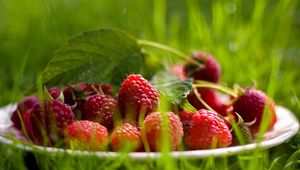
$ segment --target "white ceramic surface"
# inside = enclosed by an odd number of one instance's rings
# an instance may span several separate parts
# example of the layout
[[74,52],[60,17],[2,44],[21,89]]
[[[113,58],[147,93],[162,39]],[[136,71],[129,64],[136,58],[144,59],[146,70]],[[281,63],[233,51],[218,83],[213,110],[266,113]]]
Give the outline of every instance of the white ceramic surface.
[[[262,149],[267,149],[281,144],[288,141],[290,138],[296,134],[299,128],[299,123],[297,119],[291,111],[281,106],[276,106],[276,114],[278,119],[272,130],[271,130],[265,134],[263,142],[259,143],[254,143],[241,146],[235,146],[231,147],[214,149],[204,150],[182,151],[176,151],[170,152],[170,155],[175,158],[181,157],[192,158],[203,158],[213,156],[233,155],[242,152],[250,151],[255,149],[258,147]],[[31,146],[20,143],[21,142],[17,143],[7,138],[7,135],[13,134],[18,135],[18,132],[13,132],[12,134],[11,128],[12,122],[11,124],[10,118],[11,112],[15,109],[15,105],[12,104],[7,106],[0,109],[0,142],[4,144],[13,145],[17,147],[28,151],[35,150],[42,150],[48,152],[63,152],[68,153],[74,155],[85,155],[94,154],[100,157],[117,157],[119,153],[111,152],[107,152],[99,151],[95,152],[81,151],[74,151],[67,149],[55,148],[47,147],[43,147],[35,145]],[[153,152],[149,153],[143,152],[133,152],[128,155],[134,159],[156,158],[160,157],[160,153]]]

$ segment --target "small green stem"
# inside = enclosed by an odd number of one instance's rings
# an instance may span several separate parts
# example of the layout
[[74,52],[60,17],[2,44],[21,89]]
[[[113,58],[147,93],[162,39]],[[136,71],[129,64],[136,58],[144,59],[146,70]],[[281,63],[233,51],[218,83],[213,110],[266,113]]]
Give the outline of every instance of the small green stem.
[[195,64],[196,65],[201,68],[202,67],[203,67],[200,63],[191,58],[187,57],[188,55],[185,54],[178,50],[163,44],[151,41],[145,40],[138,40],[138,44],[141,45],[154,47],[160,49],[174,54],[180,57],[184,60],[188,62],[189,63]]
[[193,90],[197,98],[201,103],[201,104],[209,110],[216,114],[223,119],[225,118],[217,112],[212,108],[202,99],[201,94],[200,94],[195,86],[193,86]]
[[149,46],[161,49],[172,53],[180,57],[185,60],[187,60],[187,56],[189,56],[181,52],[180,51],[166,45],[151,41],[145,40],[138,40],[138,44],[140,45]]
[[200,80],[196,80],[194,86],[197,87],[210,88],[215,89],[228,94],[236,98],[238,96],[236,92],[233,90],[229,88],[222,86],[221,85],[209,82]]

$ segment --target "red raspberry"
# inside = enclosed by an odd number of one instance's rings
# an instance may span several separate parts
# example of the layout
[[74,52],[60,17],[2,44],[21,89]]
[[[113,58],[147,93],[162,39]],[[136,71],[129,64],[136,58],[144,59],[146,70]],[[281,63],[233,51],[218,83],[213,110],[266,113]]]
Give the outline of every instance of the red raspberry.
[[71,107],[66,104],[63,103],[63,102],[56,100],[54,100],[50,102],[45,102],[45,109],[47,128],[49,129],[47,129],[50,133],[50,137],[54,139],[54,142],[58,136],[58,138],[63,138],[65,128],[70,124],[75,121],[75,116],[73,112],[72,111]]
[[13,123],[14,127],[15,127],[20,130],[22,129],[21,122],[21,118],[20,120],[19,113],[22,119],[24,119],[24,113],[28,110],[32,108],[35,104],[39,103],[39,99],[35,96],[30,96],[26,97],[18,104],[17,109],[13,112],[11,116],[11,120]]
[[86,100],[87,97],[98,93],[102,91],[104,94],[113,96],[112,87],[113,86],[107,85],[93,84],[79,83],[77,84],[70,84],[65,88],[63,92],[64,96],[64,102],[69,105],[74,107],[75,105],[75,108],[73,108],[73,111],[78,119],[81,119],[83,112],[84,108],[84,104]]
[[51,146],[55,144],[61,139],[64,137],[64,131],[67,126],[71,123],[74,122],[75,118],[74,114],[69,106],[60,101],[56,100],[55,100],[48,102],[48,101],[43,103],[43,105],[36,104],[33,108],[30,114],[29,119],[32,129],[32,137],[29,136],[34,143],[41,145]]
[[61,90],[57,87],[52,87],[47,89],[49,93],[53,99],[59,99],[59,98],[61,94]]
[[[147,141],[151,150],[153,151],[157,151],[161,149],[161,147],[164,136],[162,136],[164,127],[163,122],[164,122],[162,114],[158,112],[154,112],[148,115],[147,115],[144,121],[144,125],[142,131],[142,133]],[[172,150],[177,150],[182,139],[183,135],[183,127],[178,116],[171,112],[167,112],[166,115],[168,123],[168,128],[167,132],[169,139],[170,145],[169,145]]]
[[24,124],[26,132],[28,136],[25,136],[30,138],[28,139],[32,139],[34,138],[33,135],[32,128],[30,120],[30,115],[32,111],[32,109],[27,110],[24,114]]
[[106,95],[97,94],[90,96],[85,103],[84,108],[84,113],[83,118],[89,120],[100,123],[101,125],[105,126],[108,130],[109,132],[113,127],[113,116],[118,110],[118,105],[116,99],[115,100],[112,96]]
[[227,125],[226,124],[223,119],[219,118],[217,115],[210,111],[203,109],[200,110],[194,113],[192,120],[193,120],[193,126],[188,129],[186,135],[185,133],[184,141],[187,147],[191,148],[192,149],[206,149],[215,148],[226,147],[230,145],[232,141],[232,136]]
[[179,112],[179,116],[181,123],[182,121],[183,128],[185,132],[191,127],[192,127],[193,120],[192,122],[193,114],[195,113],[191,112],[190,112],[183,110]]
[[[28,112],[29,120],[25,120],[28,121],[25,126],[27,126],[28,129],[26,129],[30,139],[32,140],[32,142],[36,144],[45,146],[52,145],[52,143],[48,138],[48,133],[46,129],[46,116],[44,110],[44,108],[39,104],[35,104],[37,105],[34,105],[31,112],[29,114]],[[30,125],[31,127],[31,132],[30,129]],[[28,119],[27,117],[26,119]],[[33,135],[30,135],[31,134]]]
[[251,88],[250,89],[246,89],[246,91],[241,95],[238,98],[234,103],[233,106],[234,113],[237,112],[242,118],[245,122],[251,122],[256,119],[256,121],[253,125],[249,127],[252,133],[256,133],[260,130],[259,129],[263,116],[264,112],[264,110],[267,115],[268,120],[266,121],[267,125],[267,130],[271,129],[277,120],[275,112],[275,104],[264,92]]
[[74,122],[67,127],[65,131],[65,142],[67,146],[68,147],[73,149],[92,150],[102,150],[104,147],[107,140],[108,134],[107,129],[103,126],[98,123],[85,120],[81,120],[83,121],[78,121]]
[[[226,105],[221,102],[220,98],[217,94],[213,89],[205,88],[197,88],[198,91],[201,96],[202,99],[212,108],[217,112],[222,115],[225,116],[227,116],[227,111],[229,108],[230,107]],[[189,102],[198,110],[203,109],[207,109],[198,99],[194,93],[195,92],[191,92],[187,97]]]
[[150,83],[140,75],[130,74],[123,83],[118,95],[118,101],[122,117],[139,120],[138,119],[140,114],[145,114],[150,113],[155,110],[158,104],[159,96],[159,94],[157,90],[154,86],[150,85]]
[[194,63],[189,63],[185,68],[188,77],[192,77],[196,80],[203,80],[217,83],[220,81],[221,69],[219,64],[215,58],[211,55],[204,52],[195,52],[190,58],[190,60],[195,62],[199,64],[200,65],[198,65]]
[[130,151],[136,151],[141,148],[142,144],[142,141],[140,132],[137,127],[134,126],[129,123],[123,123],[122,125],[114,129],[111,135],[111,146],[114,151],[121,149],[127,149]]

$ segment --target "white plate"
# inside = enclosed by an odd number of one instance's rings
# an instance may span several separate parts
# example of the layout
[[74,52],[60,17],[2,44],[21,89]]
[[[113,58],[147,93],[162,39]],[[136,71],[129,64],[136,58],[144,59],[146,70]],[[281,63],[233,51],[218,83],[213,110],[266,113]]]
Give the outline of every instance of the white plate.
[[[271,130],[265,134],[263,142],[259,143],[254,143],[241,146],[235,146],[231,147],[214,149],[204,150],[182,151],[176,151],[170,152],[170,156],[176,158],[182,157],[189,158],[202,158],[214,156],[233,155],[242,152],[250,151],[258,148],[263,149],[267,149],[281,144],[288,141],[290,138],[296,134],[299,128],[299,124],[298,120],[290,110],[281,106],[276,106],[276,114],[278,119],[272,130]],[[44,151],[54,153],[66,153],[74,155],[88,155],[93,154],[99,157],[105,158],[106,157],[116,157],[120,155],[115,152],[107,152],[99,151],[95,152],[83,151],[74,151],[67,149],[56,148],[48,147],[43,147],[35,145],[28,145],[14,142],[6,137],[8,129],[11,129],[12,124],[10,120],[10,116],[12,111],[14,110],[16,106],[12,104],[2,108],[0,108],[0,142],[6,144],[15,146],[21,149],[29,151],[36,150]],[[128,155],[134,159],[158,158],[161,154],[156,152],[152,152],[148,153],[144,152],[133,152]]]

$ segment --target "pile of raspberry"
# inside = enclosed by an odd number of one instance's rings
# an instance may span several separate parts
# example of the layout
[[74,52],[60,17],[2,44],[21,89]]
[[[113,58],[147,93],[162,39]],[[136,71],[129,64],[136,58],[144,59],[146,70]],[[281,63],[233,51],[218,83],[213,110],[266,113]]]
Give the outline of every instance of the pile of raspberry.
[[[140,74],[130,74],[122,83],[118,93],[114,95],[112,86],[103,84],[90,84],[84,83],[70,84],[65,87],[56,87],[46,88],[43,97],[30,96],[26,97],[19,103],[17,108],[12,114],[11,119],[15,128],[21,130],[26,138],[34,144],[43,146],[58,147],[85,150],[139,151],[159,151],[166,147],[171,150],[192,150],[217,148],[252,142],[254,135],[258,132],[265,107],[269,108],[267,126],[267,130],[271,129],[276,121],[276,117],[274,109],[274,103],[261,91],[251,88],[244,89],[237,97],[230,96],[230,102],[223,102],[217,92],[210,88],[197,87],[188,95],[187,99],[198,111],[190,112],[173,105],[168,112],[160,112],[160,95],[158,90]],[[218,84],[220,79],[220,66],[214,57],[201,51],[190,56],[188,64],[175,64],[171,70],[181,79],[191,78],[195,81],[200,80]],[[232,130],[232,124],[237,125],[240,133],[236,134],[236,130]]]

